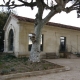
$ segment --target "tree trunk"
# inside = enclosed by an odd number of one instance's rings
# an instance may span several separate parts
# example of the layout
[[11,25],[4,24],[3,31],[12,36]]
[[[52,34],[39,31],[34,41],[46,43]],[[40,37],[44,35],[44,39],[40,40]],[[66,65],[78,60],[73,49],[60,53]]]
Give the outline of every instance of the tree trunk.
[[41,24],[43,23],[39,23],[35,28],[35,33],[34,31],[35,35],[35,41],[33,42],[31,50],[29,59],[30,59],[31,62],[40,62],[40,47],[41,35],[41,30],[43,25]]

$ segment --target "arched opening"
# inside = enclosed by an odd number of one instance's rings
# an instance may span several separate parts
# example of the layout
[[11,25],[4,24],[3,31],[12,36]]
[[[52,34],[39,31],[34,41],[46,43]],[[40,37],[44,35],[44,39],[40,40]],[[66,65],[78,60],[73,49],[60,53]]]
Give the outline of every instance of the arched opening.
[[8,49],[9,51],[13,51],[13,47],[14,37],[13,39],[14,36],[12,28],[9,33],[8,42]]

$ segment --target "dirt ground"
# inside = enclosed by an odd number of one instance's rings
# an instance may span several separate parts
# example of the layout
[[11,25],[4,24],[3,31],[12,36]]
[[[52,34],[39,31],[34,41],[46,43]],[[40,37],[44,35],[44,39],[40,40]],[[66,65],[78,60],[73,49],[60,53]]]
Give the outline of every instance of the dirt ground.
[[45,75],[30,77],[25,77],[14,79],[10,79],[13,80],[80,80],[80,59],[50,59],[52,60],[47,60],[49,61],[60,65],[67,66],[68,66],[72,69],[69,71],[57,73],[54,73]]
[[35,63],[29,62],[29,59],[25,57],[23,58],[17,58],[13,55],[9,54],[3,54],[1,55],[0,56],[0,75],[11,74],[18,73],[22,72],[20,73],[25,72],[38,71],[42,70],[53,69],[62,67],[62,66],[55,64],[44,60],[40,60],[42,61],[38,63],[38,62]]

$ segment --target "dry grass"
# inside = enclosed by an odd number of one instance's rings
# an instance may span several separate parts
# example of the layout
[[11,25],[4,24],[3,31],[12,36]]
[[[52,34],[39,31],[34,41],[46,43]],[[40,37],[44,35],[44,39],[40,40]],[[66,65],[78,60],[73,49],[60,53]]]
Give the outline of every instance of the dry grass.
[[58,68],[62,67],[62,66],[48,62],[44,60],[40,60],[42,61],[38,63],[38,62],[33,63],[28,61],[28,58],[24,57],[25,58],[17,58],[14,56],[10,54],[5,54],[7,55],[0,55],[0,75],[2,75],[14,73],[26,72],[37,71],[51,69]]

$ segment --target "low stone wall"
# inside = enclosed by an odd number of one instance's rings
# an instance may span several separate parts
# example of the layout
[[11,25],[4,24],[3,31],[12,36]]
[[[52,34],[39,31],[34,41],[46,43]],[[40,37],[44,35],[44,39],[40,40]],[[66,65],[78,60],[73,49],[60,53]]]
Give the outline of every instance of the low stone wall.
[[[68,71],[70,70],[70,67],[61,67],[63,68],[52,69],[40,71],[27,72],[21,73],[12,74],[0,76],[0,80],[10,80],[16,78],[25,77],[36,76],[40,75],[44,75],[48,74],[61,72]],[[34,73],[35,73],[35,74],[34,75]]]
[[55,52],[50,52],[46,53],[46,59],[57,59],[58,57]]

